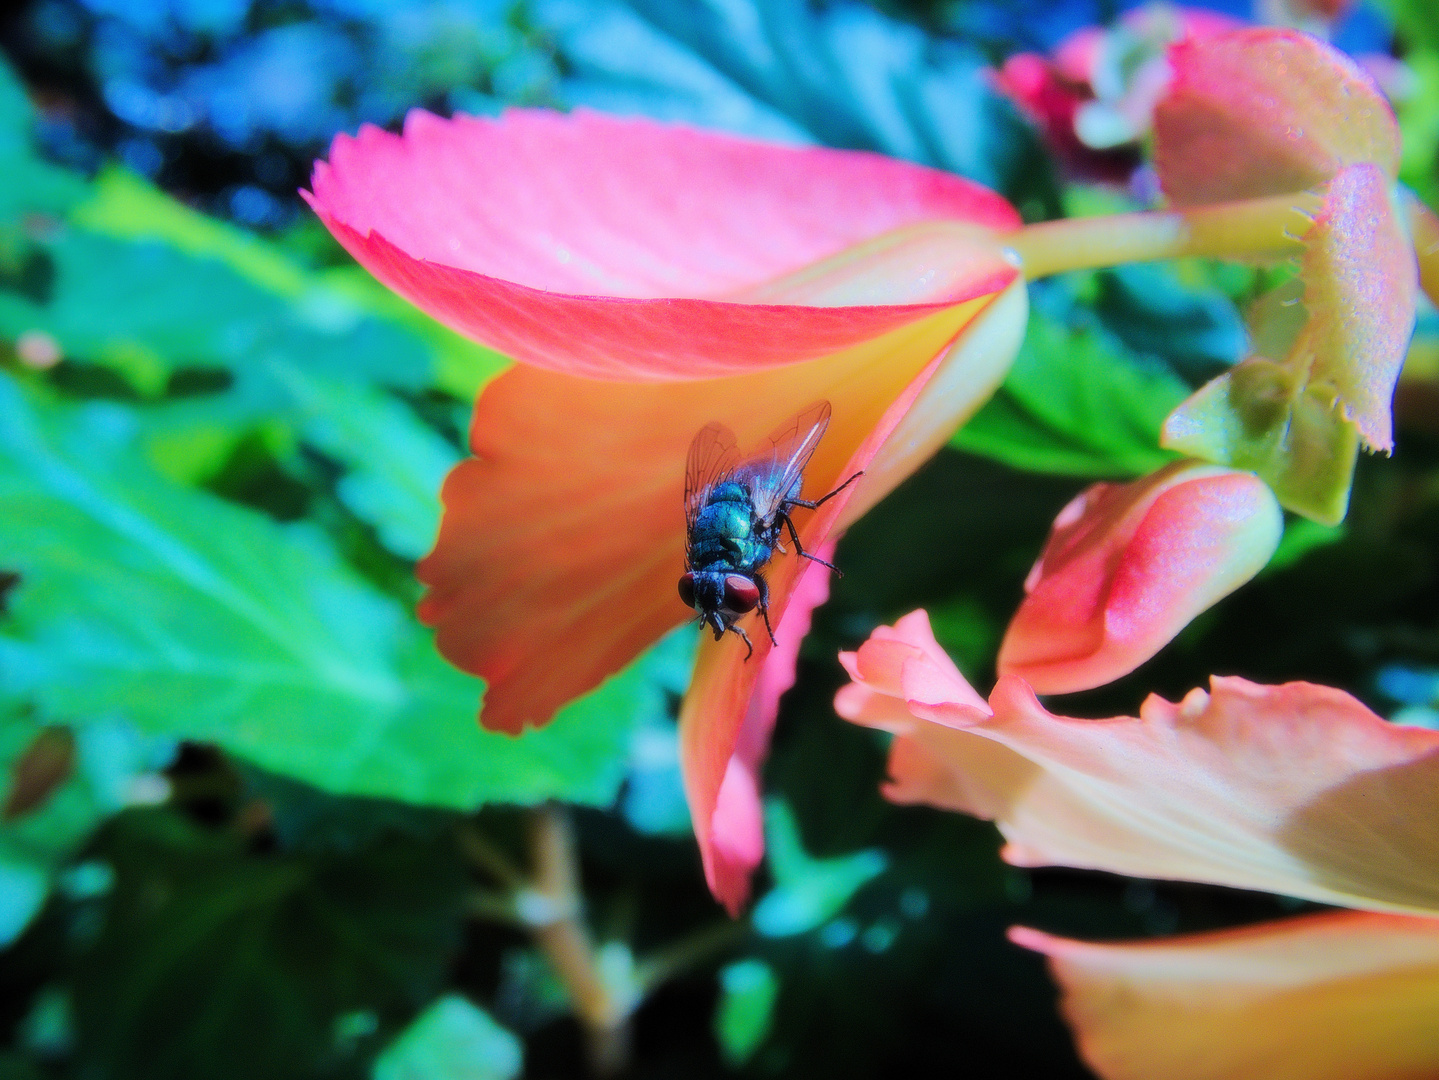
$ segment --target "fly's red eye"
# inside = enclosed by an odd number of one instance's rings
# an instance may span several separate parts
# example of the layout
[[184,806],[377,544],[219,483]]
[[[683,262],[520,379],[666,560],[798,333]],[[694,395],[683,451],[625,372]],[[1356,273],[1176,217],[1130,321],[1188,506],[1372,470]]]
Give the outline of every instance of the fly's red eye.
[[726,608],[732,611],[741,613],[753,610],[759,602],[760,595],[758,585],[749,578],[738,575],[727,575],[724,584],[724,599]]
[[693,608],[695,604],[695,597],[694,578],[692,573],[686,573],[679,579],[678,586],[679,596],[687,607]]

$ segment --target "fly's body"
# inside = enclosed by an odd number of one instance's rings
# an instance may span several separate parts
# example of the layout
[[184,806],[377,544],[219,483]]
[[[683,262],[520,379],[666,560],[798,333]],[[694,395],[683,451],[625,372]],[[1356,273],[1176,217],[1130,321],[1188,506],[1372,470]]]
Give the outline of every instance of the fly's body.
[[849,485],[859,473],[817,501],[802,500],[803,474],[829,422],[830,405],[820,401],[772,434],[765,449],[746,461],[739,458],[733,433],[721,424],[711,424],[699,432],[691,446],[687,464],[685,498],[687,526],[686,572],[679,581],[680,597],[720,639],[726,631],[743,638],[752,655],[752,644],[736,620],[757,608],[773,641],[768,615],[768,586],[762,571],[777,549],[783,553],[782,531],[787,531],[798,555],[834,567],[803,550],[790,513],[796,508],[815,508]]

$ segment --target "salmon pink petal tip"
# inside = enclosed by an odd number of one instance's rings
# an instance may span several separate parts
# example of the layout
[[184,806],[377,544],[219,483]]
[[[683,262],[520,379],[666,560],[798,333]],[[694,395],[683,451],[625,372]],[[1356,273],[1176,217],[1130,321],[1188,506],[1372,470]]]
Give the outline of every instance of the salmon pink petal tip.
[[[776,642],[759,671],[722,780],[707,828],[695,823],[708,885],[732,916],[737,916],[749,897],[751,876],[764,854],[764,816],[759,773],[768,749],[782,695],[794,685],[800,647],[810,628],[813,611],[827,601],[829,594],[829,571],[817,563],[804,569],[783,619],[775,632]],[[831,540],[816,555],[832,562],[835,544]]]
[[1098,484],[1086,489],[1058,515],[1044,550],[1025,584],[1026,596],[1004,636],[997,661],[999,672],[1022,676],[1040,693],[1066,693],[1104,685],[1128,673],[1153,656],[1201,612],[1251,578],[1269,561],[1283,532],[1282,513],[1268,487],[1255,476],[1191,461],[1176,463],[1128,485]]
[[[317,163],[306,199],[347,250],[386,285],[453,329],[521,361],[596,379],[662,380],[721,376],[828,355],[885,334],[954,303],[997,290],[1015,276],[992,243],[986,273],[974,274],[975,238],[1017,228],[1020,218],[1002,197],[960,177],[862,152],[775,145],[679,126],[581,111],[512,110],[495,119],[411,112],[402,136],[365,126],[356,137],[337,136],[328,161]],[[847,252],[877,243],[897,250],[891,261],[912,266],[904,280],[851,274]]]

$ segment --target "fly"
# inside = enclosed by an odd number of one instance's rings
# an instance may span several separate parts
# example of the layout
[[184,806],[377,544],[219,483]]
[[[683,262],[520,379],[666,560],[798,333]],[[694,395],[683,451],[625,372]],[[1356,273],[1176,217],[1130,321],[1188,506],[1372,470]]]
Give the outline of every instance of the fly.
[[791,514],[795,508],[816,509],[864,474],[858,472],[818,500],[802,500],[803,474],[828,426],[832,410],[827,400],[814,404],[772,433],[762,451],[741,461],[734,432],[720,423],[710,423],[695,436],[688,453],[685,488],[687,534],[686,571],[678,583],[680,597],[720,639],[727,630],[740,636],[752,656],[752,643],[736,620],[758,608],[773,644],[774,636],[768,617],[769,587],[761,571],[776,550],[785,552],[780,531],[787,530],[798,555],[838,571],[832,564],[803,550]]

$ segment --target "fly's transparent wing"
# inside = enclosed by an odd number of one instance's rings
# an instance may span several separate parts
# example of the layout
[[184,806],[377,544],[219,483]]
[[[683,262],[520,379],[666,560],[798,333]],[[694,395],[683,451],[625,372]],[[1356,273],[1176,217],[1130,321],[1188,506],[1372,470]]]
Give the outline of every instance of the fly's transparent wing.
[[831,405],[826,401],[820,401],[810,406],[778,428],[769,436],[767,448],[739,467],[736,476],[748,483],[756,515],[763,521],[772,521],[786,497],[798,496],[802,476],[827,428],[831,414]]
[[684,500],[687,531],[692,530],[697,516],[704,505],[708,491],[723,476],[733,471],[738,463],[737,441],[733,431],[718,422],[712,422],[701,429],[692,442],[687,457]]

